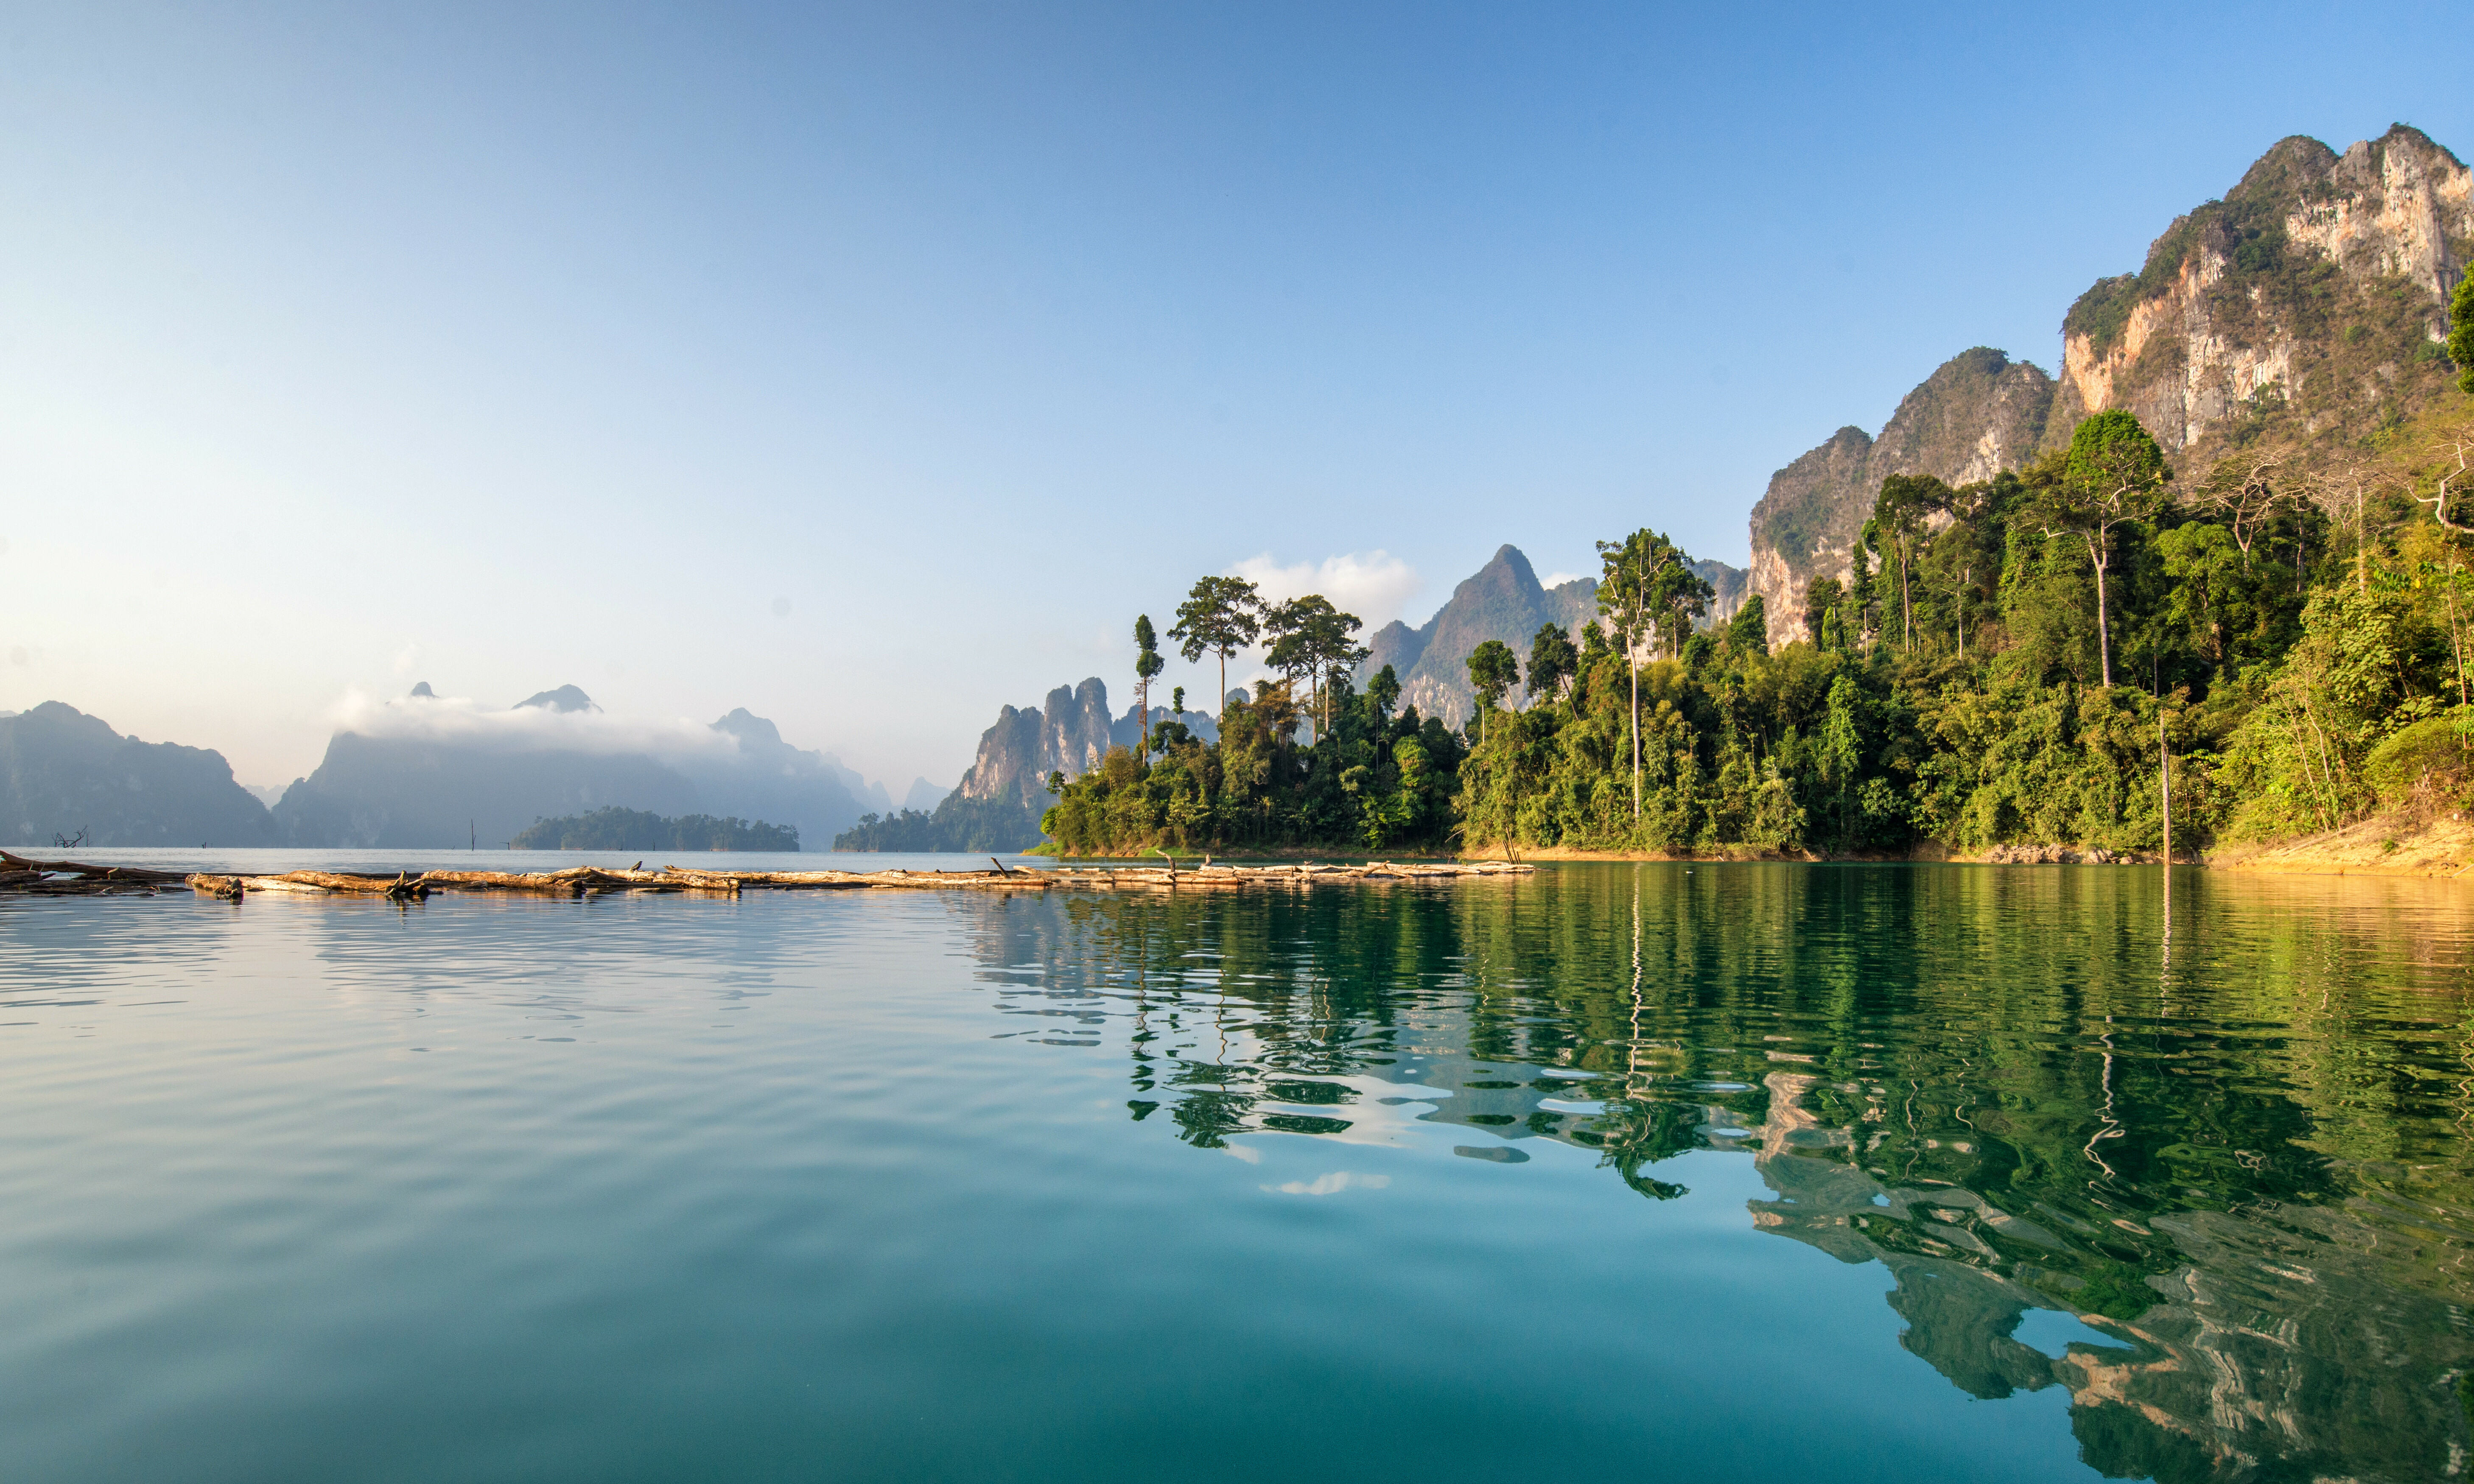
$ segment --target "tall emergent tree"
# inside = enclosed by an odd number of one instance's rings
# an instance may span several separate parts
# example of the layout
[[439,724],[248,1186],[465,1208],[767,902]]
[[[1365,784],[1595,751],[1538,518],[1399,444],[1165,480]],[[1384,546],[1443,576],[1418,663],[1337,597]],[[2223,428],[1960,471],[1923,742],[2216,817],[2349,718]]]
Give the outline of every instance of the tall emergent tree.
[[1597,592],[1598,604],[1617,651],[1623,655],[1631,681],[1630,724],[1634,815],[1637,822],[1641,810],[1637,649],[1673,591],[1674,582],[1670,569],[1684,566],[1684,554],[1657,533],[1640,528],[1619,542],[1597,541],[1602,561],[1602,576]]
[[1928,528],[1932,514],[1950,510],[1953,493],[1944,482],[1931,475],[1893,475],[1886,477],[1877,499],[1874,520],[1879,536],[1890,545],[1888,554],[1896,562],[1902,613],[1902,648],[1912,649],[1914,643],[1913,613],[1909,576],[1915,546]]
[[1486,733],[1486,717],[1490,711],[1499,706],[1508,690],[1519,681],[1517,662],[1512,650],[1500,640],[1489,639],[1477,645],[1466,661],[1479,702],[1480,742],[1483,746]]
[[1147,758],[1152,722],[1148,701],[1149,685],[1164,667],[1165,661],[1158,650],[1156,634],[1147,614],[1139,615],[1133,632],[1138,650],[1135,671],[1137,680],[1141,740],[1138,744],[1138,755]]
[[1690,568],[1690,558],[1680,548],[1668,545],[1661,535],[1654,539],[1671,559],[1653,561],[1649,605],[1669,658],[1680,658],[1696,622],[1707,610],[1707,605],[1714,595],[1714,588]]
[[1330,730],[1329,698],[1333,677],[1352,671],[1368,652],[1355,644],[1351,635],[1363,626],[1359,617],[1339,610],[1321,594],[1310,594],[1268,608],[1262,615],[1261,634],[1271,641],[1267,661],[1293,684],[1301,678],[1309,682],[1319,736]]
[[[1331,606],[1318,595],[1269,605],[1261,609],[1259,637],[1268,644],[1266,662],[1290,684],[1292,695],[1300,680],[1311,683],[1321,671],[1307,633],[1316,604],[1327,609]],[[1319,719],[1320,711],[1309,703],[1309,713]]]
[[1261,631],[1261,600],[1254,583],[1229,576],[1206,576],[1198,580],[1177,610],[1177,621],[1168,634],[1180,642],[1180,655],[1189,662],[1198,662],[1206,652],[1219,657],[1220,708],[1226,706],[1225,665],[1237,650],[1254,642]]
[[1577,675],[1580,657],[1577,649],[1562,628],[1551,621],[1542,625],[1533,637],[1529,662],[1528,688],[1533,699],[1542,699],[1561,694],[1570,680]]
[[2110,409],[2084,419],[2074,432],[2058,478],[2045,490],[2039,508],[2048,536],[2069,533],[2081,538],[2095,574],[2101,684],[2111,687],[2107,578],[2112,562],[2111,534],[2119,526],[2154,518],[2164,506],[2164,486],[2172,475],[2156,442],[2127,409]]
[[1740,656],[1763,657],[1769,654],[1765,601],[1760,593],[1755,592],[1747,596],[1729,623],[1725,642],[1729,653]]
[[1317,665],[1317,690],[1322,712],[1322,730],[1328,732],[1331,726],[1331,705],[1336,680],[1353,673],[1371,651],[1356,643],[1353,636],[1364,625],[1356,615],[1339,611],[1318,596],[1314,601],[1322,606],[1308,616],[1303,632]]

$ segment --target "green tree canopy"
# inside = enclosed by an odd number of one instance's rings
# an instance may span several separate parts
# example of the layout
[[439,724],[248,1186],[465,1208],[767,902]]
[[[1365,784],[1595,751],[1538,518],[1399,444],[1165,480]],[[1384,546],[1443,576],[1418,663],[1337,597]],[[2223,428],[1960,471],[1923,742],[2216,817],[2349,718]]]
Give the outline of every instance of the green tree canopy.
[[1580,659],[1579,652],[1560,625],[1549,622],[1540,627],[1533,638],[1530,654],[1528,685],[1531,697],[1542,699],[1556,696],[1577,673]]
[[1255,585],[1241,578],[1212,575],[1198,580],[1179,608],[1169,636],[1180,642],[1180,655],[1189,662],[1198,662],[1205,653],[1219,658],[1220,707],[1226,705],[1225,668],[1227,659],[1239,650],[1253,643],[1261,632],[1261,599]]
[[1767,623],[1765,602],[1760,593],[1749,594],[1729,623],[1725,637],[1726,647],[1730,654],[1739,656],[1764,656],[1768,654]]
[[1339,610],[1322,595],[1310,594],[1269,608],[1263,613],[1262,633],[1273,640],[1268,658],[1272,667],[1293,682],[1304,679],[1312,683],[1323,731],[1330,728],[1328,702],[1332,680],[1352,671],[1367,654],[1351,637],[1363,625],[1358,616]]
[[1387,663],[1369,681],[1365,694],[1373,721],[1379,726],[1389,721],[1401,694],[1402,686],[1394,667]]
[[1846,595],[1841,582],[1835,577],[1816,577],[1807,586],[1804,616],[1810,639],[1816,648],[1831,649],[1838,647],[1840,640],[1838,614]]
[[1148,700],[1150,683],[1164,669],[1165,660],[1158,651],[1156,632],[1147,614],[1139,615],[1133,630],[1138,651],[1135,668],[1139,696],[1138,708],[1144,739],[1141,745],[1147,757],[1149,749],[1148,736],[1152,718]]
[[[1646,636],[1704,611],[1713,589],[1689,570],[1689,557],[1661,534],[1642,528],[1620,540],[1596,542],[1603,562],[1597,601],[1617,649],[1624,655],[1632,682],[1628,727],[1633,764],[1634,813],[1638,816],[1640,791],[1638,667],[1634,656]],[[1682,634],[1673,635],[1680,650]]]
[[1916,545],[1934,515],[1951,512],[1955,501],[1953,493],[1942,480],[1929,475],[1893,475],[1885,478],[1876,503],[1873,524],[1879,541],[1887,541],[1887,554],[1896,564],[1902,614],[1902,647],[1914,647],[1913,610],[1909,587],[1909,571]]
[[1480,739],[1484,740],[1487,713],[1500,706],[1506,693],[1519,679],[1517,661],[1512,650],[1500,640],[1489,639],[1478,644],[1465,662],[1479,701]]
[[2096,577],[2099,667],[2102,685],[2111,687],[2107,577],[2112,565],[2111,532],[2123,525],[2153,519],[2162,510],[2171,470],[2156,441],[2128,410],[2111,409],[2087,418],[2076,427],[2057,478],[2045,482],[2037,511],[2050,535],[2072,534],[2081,540]]

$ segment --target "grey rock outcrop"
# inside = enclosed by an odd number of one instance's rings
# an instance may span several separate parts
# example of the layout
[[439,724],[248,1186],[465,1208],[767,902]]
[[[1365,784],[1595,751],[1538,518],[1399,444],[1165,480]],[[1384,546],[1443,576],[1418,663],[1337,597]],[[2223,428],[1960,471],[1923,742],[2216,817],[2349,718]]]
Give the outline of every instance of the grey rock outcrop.
[[1044,801],[1048,776],[1055,771],[1076,778],[1100,763],[1112,744],[1112,727],[1106,686],[1095,676],[1074,687],[1056,686],[1040,710],[1004,706],[996,723],[983,733],[973,763],[955,792],[966,801],[1007,800],[1029,803]]
[[1976,347],[1949,360],[1904,398],[1878,440],[1850,425],[1777,472],[1752,514],[1750,589],[1762,595],[1773,645],[1808,637],[1802,613],[1806,589],[1817,577],[1844,578],[1851,570],[1854,548],[1884,479],[1893,474],[1929,474],[1954,486],[1982,480],[2031,458],[2044,439],[2056,385],[2041,369],[1988,347]]
[[1396,620],[1376,633],[1359,671],[1359,684],[1389,663],[1402,685],[1401,704],[1455,726],[1474,714],[1474,696],[1465,668],[1468,655],[1486,639],[1498,639],[1524,656],[1537,630],[1546,622],[1572,629],[1594,613],[1594,583],[1581,578],[1548,591],[1539,581],[1530,561],[1516,547],[1505,543],[1477,572],[1458,585],[1449,600],[1423,625],[1414,631]]
[[[578,687],[570,683],[537,693],[516,704],[516,709],[538,707],[563,713],[600,711],[589,696]],[[431,695],[425,682],[414,689],[415,696]]]

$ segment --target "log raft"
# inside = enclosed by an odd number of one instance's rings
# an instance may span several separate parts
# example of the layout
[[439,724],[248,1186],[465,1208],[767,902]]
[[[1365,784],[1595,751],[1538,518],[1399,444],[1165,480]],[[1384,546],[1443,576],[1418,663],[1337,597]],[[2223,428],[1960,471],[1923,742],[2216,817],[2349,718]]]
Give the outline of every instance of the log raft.
[[365,874],[304,870],[271,875],[193,873],[29,859],[0,850],[0,895],[149,895],[182,884],[199,894],[238,902],[251,894],[369,896],[400,902],[421,900],[437,892],[501,892],[588,898],[636,893],[733,896],[759,890],[936,890],[1168,892],[1304,887],[1336,882],[1418,882],[1523,875],[1536,868],[1512,861],[1437,862],[1237,866],[1205,862],[1201,867],[1094,866],[1047,870],[907,871],[723,872],[662,867],[656,870],[576,867],[543,873],[455,871]]

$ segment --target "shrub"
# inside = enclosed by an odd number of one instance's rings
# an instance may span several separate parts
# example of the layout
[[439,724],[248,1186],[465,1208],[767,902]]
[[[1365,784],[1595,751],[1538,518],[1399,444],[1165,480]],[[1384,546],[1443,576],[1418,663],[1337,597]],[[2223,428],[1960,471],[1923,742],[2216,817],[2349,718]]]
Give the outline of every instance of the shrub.
[[2369,753],[2364,768],[2368,780],[2384,805],[2398,806],[2421,800],[2452,806],[2465,799],[2474,780],[2474,731],[2468,731],[2474,713],[2461,708],[2456,715],[2434,717],[2415,723],[2388,737]]

